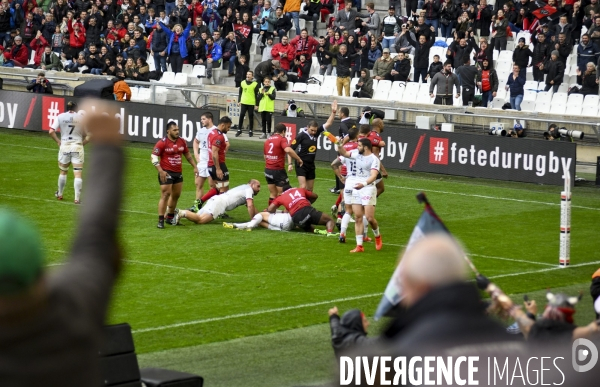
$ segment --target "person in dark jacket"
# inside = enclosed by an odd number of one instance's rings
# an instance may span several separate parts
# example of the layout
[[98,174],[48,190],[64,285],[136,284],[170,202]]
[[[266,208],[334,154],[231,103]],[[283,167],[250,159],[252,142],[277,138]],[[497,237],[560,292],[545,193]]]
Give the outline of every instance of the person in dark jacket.
[[533,55],[528,45],[525,45],[525,39],[520,37],[517,47],[514,48],[512,59],[513,63],[519,65],[522,77],[526,77],[526,71],[529,64],[530,59]]
[[97,21],[95,17],[91,17],[86,22],[84,26],[85,28],[85,42],[88,47],[91,43],[97,47],[101,44],[100,36],[102,33],[102,25]]
[[559,52],[555,49],[551,54],[551,59],[544,64],[540,65],[540,69],[544,71],[547,74],[546,79],[546,84],[545,91],[549,91],[551,87],[554,93],[557,92],[559,87],[563,80],[565,68],[564,64],[559,58]]
[[513,65],[513,72],[509,76],[506,85],[506,90],[510,90],[510,99],[511,109],[517,110],[521,110],[520,106],[523,99],[524,93],[524,85],[526,81],[525,76],[520,76],[520,69],[518,65]]
[[532,56],[533,76],[536,82],[544,82],[544,72],[540,69],[540,65],[546,62],[550,59],[551,52],[553,51],[551,42],[546,39],[546,35],[542,32],[537,33],[537,40],[534,40],[534,48]]
[[361,49],[351,56],[347,52],[347,47],[344,43],[339,46],[339,51],[337,54],[326,50],[322,47],[319,47],[318,50],[333,58],[335,58],[337,62],[336,67],[337,76],[336,83],[338,95],[342,97],[342,91],[345,90],[345,95],[349,97],[350,95],[350,80],[351,64],[355,57],[362,54]]
[[577,61],[578,69],[582,72],[586,70],[587,65],[589,62],[596,63],[598,59],[600,53],[600,49],[591,41],[588,34],[584,34],[581,38],[581,43],[577,47]]
[[39,72],[36,79],[32,80],[30,84],[25,88],[29,91],[36,93],[49,94],[53,94],[53,90],[51,84],[45,77],[45,73]]
[[338,358],[346,351],[360,346],[369,345],[372,341],[367,338],[367,332],[369,323],[364,314],[359,309],[352,309],[343,314],[342,318],[338,317],[338,307],[334,307],[329,310],[329,318],[330,322],[332,346],[336,357]]
[[373,81],[370,77],[370,71],[366,68],[361,69],[361,76],[358,82],[355,87],[356,89],[353,94],[353,97],[360,98],[372,98],[374,90],[373,89]]
[[169,37],[165,32],[162,27],[161,23],[156,23],[154,31],[152,33],[152,37],[151,50],[153,54],[155,66],[157,72],[167,72],[167,66],[166,62],[167,58],[167,49]]
[[[323,51],[318,50],[319,47],[323,47],[325,51],[329,51],[329,42],[322,35],[319,39],[319,45],[317,49],[316,55],[319,66],[319,75],[331,75],[332,71],[332,58],[324,53]],[[362,39],[361,44],[362,46]]]
[[457,41],[453,41],[448,48],[448,53],[449,57],[453,62],[453,66],[456,70],[460,66],[462,66],[465,61],[464,57],[469,57],[473,49],[476,49],[476,44],[472,36],[469,38],[462,38]]
[[478,68],[481,68],[483,60],[487,59],[490,66],[490,69],[493,68],[493,57],[494,45],[495,41],[493,37],[492,40],[488,45],[487,38],[481,37],[479,46],[478,47],[475,41],[473,42],[474,48],[476,52],[474,57]]
[[428,70],[426,79],[433,79],[433,78],[437,73],[442,71],[443,69],[443,64],[440,60],[440,59],[439,55],[434,55],[433,60],[430,65]]
[[276,60],[268,60],[262,62],[257,65],[254,71],[254,78],[258,83],[259,87],[262,83],[263,78],[267,76],[271,77],[274,75],[275,71],[281,68],[280,62]]
[[577,83],[583,86],[579,89],[575,90],[569,90],[569,94],[576,93],[583,94],[584,96],[589,95],[598,95],[599,87],[596,76],[597,78],[596,66],[591,62],[586,65],[586,71],[582,73],[578,68],[577,73]]
[[496,70],[489,68],[489,63],[488,59],[485,59],[482,64],[482,68],[478,71],[477,80],[477,87],[481,90],[482,94],[482,107],[487,107],[488,103],[494,98],[495,98],[498,90],[499,82]]
[[469,102],[473,102],[475,91],[475,84],[478,72],[476,67],[471,64],[469,56],[464,57],[464,64],[456,69],[456,73],[459,78],[462,89],[461,93],[462,95],[463,106],[467,106]]
[[[410,59],[406,57],[404,53],[399,53],[394,59],[394,64],[390,73],[390,76],[388,80],[404,82],[407,82],[410,74],[411,68],[411,64]],[[414,81],[418,83],[418,78]],[[425,37],[421,36],[420,39]]]
[[492,18],[492,10],[488,6],[486,0],[480,0],[478,5],[476,9],[475,24],[475,28],[480,30],[480,34],[479,35],[484,37],[488,37],[489,35]]
[[426,81],[428,62],[429,64],[429,57],[430,49],[435,41],[436,40],[432,38],[428,40],[426,39],[425,35],[420,35],[418,43],[413,40],[410,34],[406,34],[407,39],[414,48],[414,82],[418,82],[420,76],[423,83],[427,82]]
[[239,88],[241,83],[245,78],[245,74],[250,70],[249,66],[247,64],[246,56],[244,55],[240,55],[235,57],[235,77],[234,79],[236,88]]
[[299,57],[294,59],[294,63],[290,70],[287,74],[289,82],[293,82],[294,83],[299,82],[304,83],[308,80],[310,72],[311,63],[306,60],[306,55],[302,53]]
[[554,46],[554,50],[557,50],[559,54],[558,58],[566,67],[566,62],[568,57],[572,52],[573,46],[567,38],[567,35],[564,33],[558,33],[558,42]]

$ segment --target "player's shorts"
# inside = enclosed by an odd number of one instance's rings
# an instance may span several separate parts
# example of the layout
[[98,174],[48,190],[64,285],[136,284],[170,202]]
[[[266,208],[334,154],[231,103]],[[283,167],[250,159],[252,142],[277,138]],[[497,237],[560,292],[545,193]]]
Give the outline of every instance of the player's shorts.
[[316,176],[316,172],[315,174],[316,169],[315,165],[306,165],[304,164],[301,166],[296,165],[296,177],[301,176],[305,177],[306,180],[315,180]]
[[370,185],[358,190],[353,190],[352,204],[359,204],[364,206],[371,205],[375,206],[377,199],[377,190],[374,185]]
[[349,205],[351,205],[353,201],[352,198],[353,198],[354,186],[357,182],[356,180],[346,180],[346,182],[343,191],[343,201]]
[[293,222],[303,229],[309,229],[311,225],[318,225],[322,216],[322,213],[311,206],[306,206],[301,209],[295,213],[292,217]]
[[218,196],[214,196],[206,202],[206,204],[202,207],[198,213],[200,215],[207,213],[211,214],[215,220],[219,215],[224,214],[226,209],[225,202],[222,197]]
[[377,178],[374,183],[375,185],[382,181],[383,178],[380,172],[378,172]]
[[201,162],[197,163],[198,175],[200,177],[206,178],[209,177],[209,170],[207,165],[207,161],[199,161]]
[[225,163],[220,163],[220,167],[223,173],[223,178],[221,179],[220,180],[217,176],[216,169],[215,165],[208,167],[210,177],[214,180],[212,181],[220,182],[229,181],[229,173],[227,167]]
[[274,184],[278,187],[283,187],[284,185],[289,184],[289,179],[285,170],[286,169],[278,170],[274,170],[265,168],[264,173],[268,185]]
[[182,173],[178,172],[174,172],[165,170],[167,174],[167,178],[165,183],[161,182],[160,176],[160,172],[158,175],[158,180],[160,185],[171,185],[181,183],[183,182],[183,177]]
[[83,145],[79,144],[65,144],[60,146],[58,157],[59,163],[64,164],[84,164],[84,149]]
[[291,231],[294,227],[294,223],[291,216],[287,213],[277,213],[269,215],[268,224],[269,222],[268,228],[269,230],[284,231]]

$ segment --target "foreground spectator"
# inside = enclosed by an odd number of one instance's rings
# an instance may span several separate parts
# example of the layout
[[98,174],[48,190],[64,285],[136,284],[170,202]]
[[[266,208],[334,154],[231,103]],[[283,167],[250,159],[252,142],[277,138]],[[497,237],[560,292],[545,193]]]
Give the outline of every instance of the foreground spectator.
[[367,344],[371,341],[367,338],[367,334],[369,323],[364,313],[357,309],[350,310],[343,314],[342,318],[340,319],[337,306],[328,310],[331,333],[331,340],[335,355],[339,358],[344,352],[353,348]]
[[39,72],[36,79],[32,80],[30,84],[26,87],[28,91],[35,93],[49,94],[53,94],[53,90],[51,84],[45,77],[45,73]]
[[[88,111],[86,129],[91,133],[93,148],[86,187],[89,203],[82,208],[72,251],[65,265],[50,274],[45,270],[41,237],[35,229],[18,215],[5,210],[0,211],[0,275],[3,279],[0,284],[0,373],[3,386],[83,386],[102,385],[98,353],[103,337],[103,328],[113,285],[119,271],[121,256],[117,240],[117,231],[122,191],[122,180],[125,158],[120,146],[119,124],[113,114],[105,116]],[[96,112],[107,111],[96,103]]]
[[113,92],[117,101],[131,101],[131,91],[129,87],[125,81],[125,73],[120,70],[116,72],[117,81],[114,83]]

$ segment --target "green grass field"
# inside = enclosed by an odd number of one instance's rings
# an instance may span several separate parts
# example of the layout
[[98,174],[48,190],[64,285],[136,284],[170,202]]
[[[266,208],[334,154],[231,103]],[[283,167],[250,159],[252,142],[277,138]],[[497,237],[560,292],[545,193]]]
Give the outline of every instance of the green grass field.
[[[573,190],[571,268],[558,269],[559,187],[392,171],[386,182],[386,192],[379,199],[377,214],[384,243],[383,251],[376,252],[373,244],[367,244],[365,254],[348,254],[354,246],[352,234],[344,246],[334,238],[297,232],[283,233],[261,229],[250,232],[224,229],[220,221],[198,226],[183,219],[185,226],[156,229],[159,190],[155,170],[149,159],[152,144],[128,144],[125,202],[123,206],[121,234],[126,254],[125,269],[115,290],[110,315],[110,323],[128,322],[133,328],[140,366],[158,366],[203,374],[208,386],[280,386],[318,383],[329,379],[332,363],[327,310],[335,304],[342,311],[357,307],[372,316],[395,266],[398,254],[410,235],[422,209],[414,195],[425,190],[432,205],[454,235],[464,243],[479,271],[491,278],[518,301],[526,294],[542,303],[546,288],[585,293],[575,319],[580,323],[589,323],[593,315],[588,291],[591,275],[600,265],[598,226],[600,222],[600,190],[592,187],[577,187]],[[0,143],[3,147],[0,205],[13,208],[34,221],[42,232],[48,264],[56,270],[69,249],[75,230],[78,207],[73,204],[73,178],[70,174],[63,202],[54,199],[58,174],[56,145],[46,134],[0,129]],[[268,193],[262,173],[264,163],[257,151],[261,143],[233,140],[228,160],[233,187],[256,177],[265,185],[255,200],[259,209],[267,206]],[[317,171],[316,192],[320,196],[314,207],[327,212],[336,199],[328,190],[333,184],[329,166],[320,164]],[[185,184],[179,207],[188,208],[195,197],[191,166],[184,167]],[[244,206],[229,213],[237,221],[247,221],[247,212]]]

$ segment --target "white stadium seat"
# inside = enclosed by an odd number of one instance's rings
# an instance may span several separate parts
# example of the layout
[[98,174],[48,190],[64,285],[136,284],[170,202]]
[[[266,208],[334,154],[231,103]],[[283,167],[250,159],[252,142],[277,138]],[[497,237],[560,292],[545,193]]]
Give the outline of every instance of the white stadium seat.
[[320,84],[308,84],[306,90],[308,94],[319,95],[320,93],[321,86],[318,85]]
[[298,82],[296,84],[295,82],[292,91],[293,92],[306,92],[307,90],[307,85],[306,83]]
[[571,115],[580,115],[582,110],[583,100],[583,95],[581,94],[573,94],[568,97],[567,105],[568,107],[568,114]]
[[167,84],[173,84],[175,80],[175,73],[174,73],[170,71],[166,71],[168,72],[164,72],[162,77],[160,81],[160,83]]
[[531,100],[523,100],[521,104],[521,109],[522,111],[533,112],[535,111],[536,104],[535,101]]

